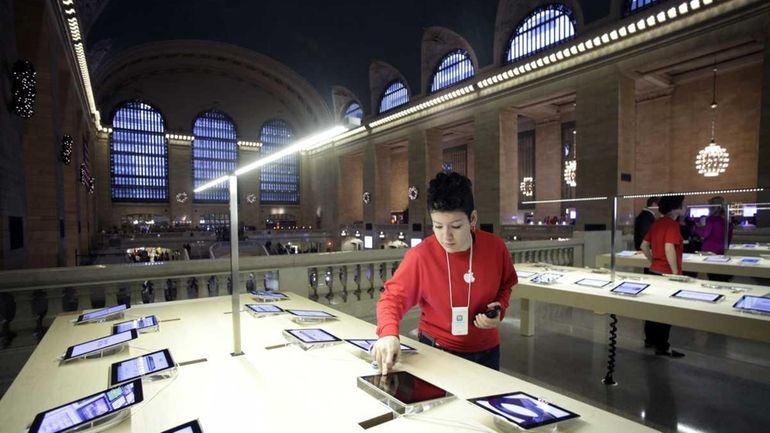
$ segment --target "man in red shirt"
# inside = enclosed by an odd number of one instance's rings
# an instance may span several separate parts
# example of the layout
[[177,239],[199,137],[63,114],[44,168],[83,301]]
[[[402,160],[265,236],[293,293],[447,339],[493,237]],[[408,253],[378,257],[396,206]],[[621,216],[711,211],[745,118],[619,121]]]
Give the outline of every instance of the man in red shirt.
[[[645,255],[651,262],[650,274],[682,274],[682,262],[684,242],[681,235],[680,226],[677,221],[683,211],[684,196],[665,196],[660,199],[659,206],[659,211],[663,216],[655,221],[646,235],[641,245],[641,249]],[[675,358],[684,357],[683,353],[670,349],[669,338],[671,325],[649,321],[645,321],[645,346],[654,347],[656,355],[669,356]]]
[[373,356],[385,375],[397,361],[400,353],[399,324],[405,313],[418,303],[420,307],[419,337],[420,341],[489,367],[499,370],[500,340],[498,328],[508,306],[512,288],[518,282],[510,255],[502,239],[492,234],[475,230],[477,215],[474,204],[471,181],[467,177],[454,173],[439,173],[430,183],[427,202],[432,221],[434,234],[407,252],[395,275],[385,283],[385,289],[377,305],[377,333],[379,338],[373,349]]

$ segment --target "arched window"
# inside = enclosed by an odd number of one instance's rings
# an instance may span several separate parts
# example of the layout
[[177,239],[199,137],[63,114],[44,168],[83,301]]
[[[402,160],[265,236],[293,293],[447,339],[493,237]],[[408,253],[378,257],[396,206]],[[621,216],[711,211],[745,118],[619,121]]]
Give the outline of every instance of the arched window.
[[625,14],[629,15],[638,11],[646,8],[662,1],[663,0],[627,0],[626,3]]
[[343,117],[344,121],[351,125],[360,126],[362,121],[363,115],[364,114],[362,108],[359,103],[354,101],[349,103],[344,112]]
[[506,55],[506,60],[509,64],[574,38],[576,21],[572,12],[569,8],[561,4],[550,4],[536,9],[525,18],[516,29],[511,38]]
[[401,80],[394,80],[388,84],[380,100],[379,112],[382,113],[404,104],[406,104],[409,100],[408,90]]
[[[233,172],[236,168],[238,159],[237,146],[237,136],[235,124],[225,113],[214,110],[201,113],[195,120],[193,127],[192,157],[193,183],[195,188],[211,180]],[[214,202],[227,203],[229,199],[229,188],[227,182],[223,182],[218,185],[201,192],[194,192],[194,202]]]
[[111,191],[112,201],[164,202],[169,200],[168,183],[168,148],[165,136],[165,122],[160,112],[146,103],[139,101],[130,101],[122,104],[116,111],[112,120],[112,132],[110,136],[110,157]]
[[441,60],[432,77],[431,86],[431,92],[435,92],[450,86],[466,79],[474,76],[475,72],[473,64],[466,50],[459,49],[449,53]]
[[[299,204],[299,156],[297,152],[262,167],[260,174],[260,203],[265,204]],[[285,120],[275,119],[266,122],[260,130],[261,152],[264,156],[280,150],[293,141],[293,131]]]

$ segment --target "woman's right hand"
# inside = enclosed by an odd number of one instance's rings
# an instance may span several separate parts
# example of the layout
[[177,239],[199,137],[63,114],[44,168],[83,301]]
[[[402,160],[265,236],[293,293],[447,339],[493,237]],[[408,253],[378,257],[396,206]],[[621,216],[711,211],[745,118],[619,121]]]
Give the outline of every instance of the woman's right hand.
[[382,374],[382,375],[386,375],[398,361],[400,354],[400,339],[396,336],[386,336],[379,338],[372,348],[372,352],[373,358]]

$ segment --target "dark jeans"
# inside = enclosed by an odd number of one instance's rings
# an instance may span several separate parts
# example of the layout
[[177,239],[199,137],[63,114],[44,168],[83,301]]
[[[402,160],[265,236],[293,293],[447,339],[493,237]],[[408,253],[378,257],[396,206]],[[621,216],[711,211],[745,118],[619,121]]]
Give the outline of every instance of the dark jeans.
[[[669,340],[671,325],[667,324],[650,321],[644,321],[645,344],[652,346],[657,350],[655,351],[667,352],[670,347]],[[644,273],[652,275],[662,275],[645,267]]]
[[499,345],[487,350],[478,352],[457,352],[445,349],[437,344],[434,339],[426,337],[424,334],[420,334],[418,338],[420,342],[440,349],[444,351],[495,370],[500,370],[500,347]]

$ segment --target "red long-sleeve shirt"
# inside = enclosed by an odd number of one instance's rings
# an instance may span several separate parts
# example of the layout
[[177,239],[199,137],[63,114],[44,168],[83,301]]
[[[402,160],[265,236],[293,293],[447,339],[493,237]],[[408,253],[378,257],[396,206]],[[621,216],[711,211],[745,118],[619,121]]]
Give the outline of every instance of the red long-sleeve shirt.
[[[483,231],[476,231],[473,249],[473,271],[475,279],[471,286],[468,335],[456,336],[451,334],[451,311],[446,253],[433,234],[407,252],[393,277],[385,283],[385,289],[377,305],[378,336],[399,335],[399,322],[414,305],[419,304],[421,311],[419,330],[435,338],[441,347],[458,352],[474,352],[487,350],[499,345],[500,339],[498,329],[480,329],[472,324],[476,314],[485,312],[489,303],[497,301],[501,304],[501,318],[508,307],[512,288],[518,282],[510,254],[501,238]],[[463,277],[469,268],[470,250],[448,254],[452,273],[453,303],[456,308],[468,305],[468,284]]]

